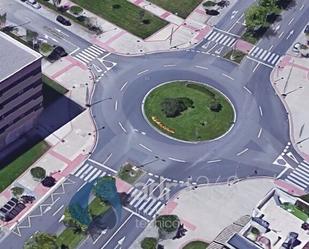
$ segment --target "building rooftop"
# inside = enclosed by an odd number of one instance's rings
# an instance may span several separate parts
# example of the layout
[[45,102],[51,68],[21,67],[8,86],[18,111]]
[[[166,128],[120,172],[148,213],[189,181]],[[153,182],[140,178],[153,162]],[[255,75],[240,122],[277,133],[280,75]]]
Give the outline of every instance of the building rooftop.
[[0,81],[2,81],[33,62],[42,57],[39,53],[31,49],[2,32],[0,32]]

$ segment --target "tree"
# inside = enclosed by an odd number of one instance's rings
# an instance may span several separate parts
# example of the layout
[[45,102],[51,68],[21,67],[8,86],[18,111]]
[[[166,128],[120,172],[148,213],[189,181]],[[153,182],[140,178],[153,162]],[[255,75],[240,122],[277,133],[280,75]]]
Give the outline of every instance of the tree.
[[30,172],[32,176],[35,180],[39,180],[40,181],[45,178],[46,174],[45,168],[44,170],[42,167],[35,167],[31,169]]
[[24,191],[24,189],[20,187],[13,187],[11,190],[12,194],[16,197],[18,197],[22,195]]
[[0,15],[0,28],[5,26],[7,18],[7,13],[3,13],[5,14]]
[[80,223],[79,221],[73,218],[69,210],[70,209],[66,209],[64,213],[64,217],[63,222],[65,226],[75,228],[73,229],[77,232],[83,233],[86,233],[88,226]]
[[26,41],[31,44],[33,45],[36,44],[37,40],[37,39],[39,35],[37,32],[30,30],[27,29],[26,32]]
[[47,233],[36,233],[25,242],[24,249],[59,249],[59,248],[56,241],[56,237],[51,235]]
[[161,215],[156,218],[155,223],[158,229],[160,239],[169,239],[175,237],[180,224],[180,220],[178,216],[176,215]]
[[266,8],[262,6],[254,5],[245,11],[245,18],[246,26],[249,30],[253,30],[255,31],[260,29],[261,28],[265,28],[269,27],[270,24],[267,21],[268,12],[267,8]]
[[141,248],[144,249],[155,249],[157,248],[158,240],[155,238],[151,237],[148,237],[144,238],[141,242]]
[[183,112],[189,108],[193,108],[193,102],[191,99],[184,97],[180,97],[178,98],[165,98],[161,104],[161,111],[165,113],[166,117],[171,118],[173,118],[179,116]]
[[210,109],[211,111],[216,112],[220,112],[222,109],[222,105],[218,102],[213,102],[212,104],[211,102]]

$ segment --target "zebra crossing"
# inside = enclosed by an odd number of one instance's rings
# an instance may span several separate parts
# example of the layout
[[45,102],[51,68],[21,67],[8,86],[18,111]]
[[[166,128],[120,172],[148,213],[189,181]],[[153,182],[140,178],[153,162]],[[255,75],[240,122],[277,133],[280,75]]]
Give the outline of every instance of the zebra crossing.
[[309,164],[306,162],[304,161],[299,164],[298,165],[292,172],[288,174],[285,180],[286,181],[289,183],[296,185],[299,188],[303,190],[305,190],[309,188]]
[[261,47],[254,46],[250,51],[248,55],[251,57],[263,62],[271,65],[275,65],[279,59],[280,57],[281,56],[277,54],[269,51],[265,49],[259,48]]
[[218,44],[224,45],[222,46],[232,47],[234,46],[237,40],[236,38],[231,36],[232,35],[225,34],[214,30],[206,37],[206,41],[207,40],[217,43]]
[[106,51],[100,47],[94,44],[76,54],[73,55],[73,57],[82,63],[87,65],[88,64],[93,60],[102,55],[106,53]]
[[159,211],[164,205],[164,203],[160,200],[160,196],[158,197],[152,196],[142,190],[133,187],[129,190],[128,195],[129,193],[130,197],[128,201],[129,202],[129,206],[137,212],[144,214],[146,216],[151,217],[153,218]]
[[100,169],[88,163],[85,163],[81,168],[76,171],[73,175],[85,181],[86,182],[91,182],[97,178],[100,177],[104,177],[102,176],[109,175],[109,176],[112,174],[107,174],[107,172],[103,171]]

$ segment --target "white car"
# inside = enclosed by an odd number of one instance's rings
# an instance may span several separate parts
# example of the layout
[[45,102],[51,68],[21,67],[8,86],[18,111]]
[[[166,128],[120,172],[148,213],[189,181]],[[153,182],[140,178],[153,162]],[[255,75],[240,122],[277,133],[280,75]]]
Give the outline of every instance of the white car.
[[292,49],[294,52],[298,53],[301,46],[301,43],[298,42],[294,44]]
[[27,0],[27,2],[25,2],[33,7],[33,8],[37,9],[41,8],[41,5],[39,3],[38,4],[36,0]]

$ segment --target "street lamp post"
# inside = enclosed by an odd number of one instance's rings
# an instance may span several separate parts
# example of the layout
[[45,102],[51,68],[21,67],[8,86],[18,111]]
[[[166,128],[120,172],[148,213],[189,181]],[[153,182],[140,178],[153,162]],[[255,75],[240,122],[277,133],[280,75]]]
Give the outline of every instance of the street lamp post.
[[166,160],[159,157],[160,156],[155,156],[155,159],[146,163],[136,166],[134,167],[137,169],[139,169],[145,167],[145,166],[160,160],[163,162],[166,162]]
[[111,100],[112,98],[113,97],[110,97],[103,99],[93,103],[92,104],[88,103],[87,102],[86,107],[90,107],[99,103],[103,102],[107,100]]

